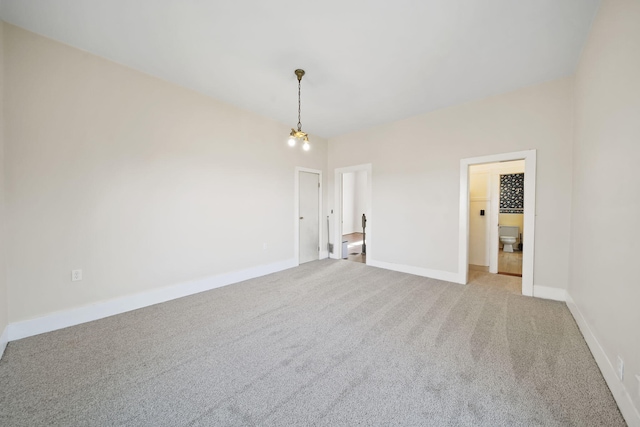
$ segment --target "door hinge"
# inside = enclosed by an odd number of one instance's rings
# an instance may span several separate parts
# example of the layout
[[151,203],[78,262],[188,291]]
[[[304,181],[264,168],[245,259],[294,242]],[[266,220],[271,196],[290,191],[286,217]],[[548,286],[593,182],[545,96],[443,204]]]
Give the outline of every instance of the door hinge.
[[318,183],[318,188],[320,188],[320,183]]

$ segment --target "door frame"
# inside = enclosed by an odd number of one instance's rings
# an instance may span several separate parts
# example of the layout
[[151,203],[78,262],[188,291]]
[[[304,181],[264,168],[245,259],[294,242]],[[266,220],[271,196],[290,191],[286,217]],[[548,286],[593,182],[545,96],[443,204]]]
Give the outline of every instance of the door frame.
[[[468,284],[469,233],[469,166],[479,164],[494,163],[517,160],[525,160],[524,192],[525,196],[524,204],[523,257],[522,284],[522,295],[533,296],[535,232],[536,166],[536,149],[470,158],[460,159],[460,205],[459,228],[459,258],[458,265],[459,283]],[[495,229],[489,234],[494,235]]]
[[299,180],[300,172],[314,173],[319,175],[318,200],[318,259],[322,259],[322,243],[323,239],[322,230],[322,217],[323,207],[322,203],[323,199],[323,186],[322,171],[320,170],[302,167],[295,167],[294,186],[294,255],[295,265],[299,266],[300,264],[299,260],[300,244],[299,240],[300,236],[300,223],[299,217],[300,209],[299,205],[300,195],[299,191],[300,187]]
[[342,189],[342,175],[345,173],[364,171],[367,173],[367,185],[365,197],[366,198],[369,212],[367,216],[366,249],[367,249],[366,264],[369,264],[369,260],[372,258],[371,253],[373,239],[371,230],[373,206],[372,205],[372,164],[370,163],[338,168],[334,169],[334,249],[332,258],[338,259],[342,259],[342,202],[343,198]]

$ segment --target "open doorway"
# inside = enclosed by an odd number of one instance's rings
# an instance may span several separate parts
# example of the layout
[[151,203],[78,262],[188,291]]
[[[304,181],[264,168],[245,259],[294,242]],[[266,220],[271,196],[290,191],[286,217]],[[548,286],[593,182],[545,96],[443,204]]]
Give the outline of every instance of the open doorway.
[[368,176],[367,171],[361,170],[342,173],[342,219],[341,223],[342,227],[341,237],[342,249],[342,258],[355,262],[366,263],[366,213],[368,209],[366,196]]
[[[520,152],[500,154],[461,160],[460,225],[459,268],[460,282],[467,284],[470,269],[485,269],[492,273],[504,273],[521,277],[521,291],[523,295],[533,296],[535,195],[536,150],[529,150]],[[501,202],[501,182],[502,184],[502,205]]]
[[[469,269],[519,277],[522,277],[524,217],[524,182],[525,160],[512,161],[473,165],[469,166]],[[497,227],[497,237],[492,231]]]
[[359,165],[335,170],[335,227],[336,257],[342,259],[366,264],[371,247],[371,165]]

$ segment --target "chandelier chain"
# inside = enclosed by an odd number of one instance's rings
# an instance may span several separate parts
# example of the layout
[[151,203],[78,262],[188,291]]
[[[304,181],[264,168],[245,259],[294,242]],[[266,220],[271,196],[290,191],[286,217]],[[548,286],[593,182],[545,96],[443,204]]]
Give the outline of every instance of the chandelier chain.
[[301,131],[301,84],[301,80],[299,77],[298,82],[298,123],[297,125],[298,131]]

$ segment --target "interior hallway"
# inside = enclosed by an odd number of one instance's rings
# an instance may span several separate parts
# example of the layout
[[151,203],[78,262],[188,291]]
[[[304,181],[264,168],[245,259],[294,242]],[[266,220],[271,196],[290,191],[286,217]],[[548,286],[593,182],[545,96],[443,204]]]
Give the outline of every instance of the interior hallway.
[[[348,234],[342,236],[342,242],[347,241],[348,248],[348,254],[346,259],[350,261],[362,263],[366,263],[366,254],[362,254],[363,233],[356,232]],[[344,253],[343,258],[344,260]]]

